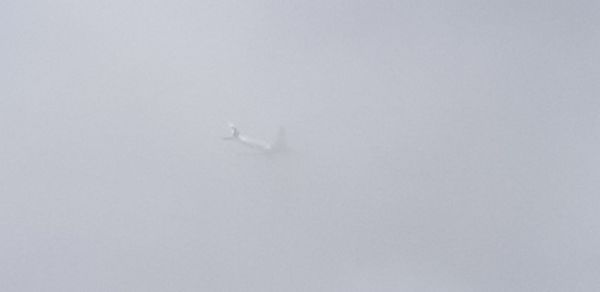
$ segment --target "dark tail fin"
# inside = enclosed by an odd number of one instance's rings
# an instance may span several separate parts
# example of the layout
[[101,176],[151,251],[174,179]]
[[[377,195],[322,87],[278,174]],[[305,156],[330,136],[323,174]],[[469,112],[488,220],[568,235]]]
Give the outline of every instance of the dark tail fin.
[[231,136],[227,137],[225,137],[222,139],[228,140],[237,139],[239,136],[239,130],[231,123],[229,123],[229,126],[231,130]]

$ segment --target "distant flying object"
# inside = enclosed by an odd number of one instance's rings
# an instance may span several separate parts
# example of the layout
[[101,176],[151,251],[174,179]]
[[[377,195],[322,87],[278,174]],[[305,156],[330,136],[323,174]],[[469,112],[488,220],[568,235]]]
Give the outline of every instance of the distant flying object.
[[280,128],[277,134],[276,139],[272,142],[268,142],[263,140],[251,138],[247,136],[239,134],[241,133],[233,123],[228,123],[231,130],[231,136],[222,138],[226,140],[234,141],[252,149],[258,150],[264,153],[272,153],[284,151],[286,147],[285,138],[285,133],[283,128]]

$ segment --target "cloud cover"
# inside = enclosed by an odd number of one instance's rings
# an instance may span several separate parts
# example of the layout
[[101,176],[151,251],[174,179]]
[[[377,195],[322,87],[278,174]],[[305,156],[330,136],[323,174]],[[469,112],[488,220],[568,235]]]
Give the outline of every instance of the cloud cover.
[[[2,4],[0,89],[0,178],[0,281],[7,291],[166,291],[590,291],[600,289],[598,190],[600,136],[598,68],[600,64],[599,5],[591,1],[487,1],[352,1],[104,1],[98,4],[73,1],[10,1]],[[286,126],[291,152],[277,157],[264,157],[222,142],[230,119],[248,134],[269,138],[281,125]]]

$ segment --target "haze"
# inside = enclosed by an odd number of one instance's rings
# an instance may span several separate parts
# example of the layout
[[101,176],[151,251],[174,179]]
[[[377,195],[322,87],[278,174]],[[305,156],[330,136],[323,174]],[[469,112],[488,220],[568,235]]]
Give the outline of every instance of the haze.
[[[0,285],[3,291],[600,291],[600,98],[600,7],[597,1],[159,1],[31,1],[4,1],[1,6],[0,137]],[[245,135],[273,139],[280,125],[286,128],[290,151],[268,157],[220,139],[230,134],[226,122],[234,122]]]

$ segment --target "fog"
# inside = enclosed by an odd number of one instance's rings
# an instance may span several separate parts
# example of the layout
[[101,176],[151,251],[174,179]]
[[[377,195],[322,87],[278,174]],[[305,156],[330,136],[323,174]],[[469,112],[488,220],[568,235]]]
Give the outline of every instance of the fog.
[[[0,137],[0,286],[5,291],[600,291],[600,81],[600,5],[593,1],[195,1],[31,1],[4,1],[1,6]],[[230,134],[226,122],[233,121],[244,134],[271,140],[281,125],[286,128],[289,150],[269,157],[221,139]]]

